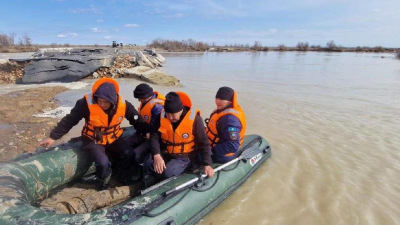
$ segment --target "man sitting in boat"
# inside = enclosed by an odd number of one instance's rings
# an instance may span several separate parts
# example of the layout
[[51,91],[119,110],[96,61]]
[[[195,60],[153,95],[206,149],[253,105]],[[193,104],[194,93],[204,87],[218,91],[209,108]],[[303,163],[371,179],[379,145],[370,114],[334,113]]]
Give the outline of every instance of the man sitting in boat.
[[[214,169],[210,166],[212,162],[210,146],[204,128],[203,122],[199,110],[192,107],[192,102],[188,95],[182,92],[171,92],[166,95],[164,109],[159,118],[153,125],[150,137],[151,154],[146,157],[144,165],[144,181],[145,187],[150,186],[156,182],[156,178],[165,179],[173,176],[177,176],[183,173],[198,153],[201,156],[204,169],[204,173],[210,177],[214,176]],[[157,178],[154,175],[158,174]]]
[[96,168],[96,175],[100,182],[100,189],[106,189],[112,172],[109,157],[110,154],[116,157],[118,161],[119,177],[120,181],[124,182],[130,165],[131,153],[128,141],[120,138],[123,132],[120,126],[125,117],[136,130],[138,135],[145,135],[149,133],[149,126],[143,119],[131,103],[123,99],[119,94],[119,86],[116,80],[109,78],[102,78],[95,82],[92,88],[92,93],[86,95],[81,99],[76,102],[76,104],[69,114],[64,117],[51,132],[49,137],[39,143],[42,146],[48,148],[53,144],[55,140],[59,139],[64,135],[83,118],[85,119],[85,124],[82,131],[82,138],[84,149],[87,153],[89,158],[94,161]]
[[213,162],[220,163],[224,163],[229,161],[236,157],[243,142],[246,128],[246,122],[245,115],[241,107],[238,105],[236,93],[231,87],[221,87],[217,92],[215,101],[217,109],[212,112],[209,119],[206,119],[206,132],[212,148],[212,156]]
[[[134,89],[133,93],[135,98],[139,100],[140,104],[138,111],[145,121],[147,123],[150,125],[150,129],[152,128],[155,120],[159,119],[160,114],[163,109],[165,98],[161,93],[153,91],[153,88],[147,84],[141,83]],[[133,180],[138,180],[141,178],[142,168],[145,156],[150,153],[150,145],[148,141],[143,140],[144,142],[133,150],[134,160],[134,165],[136,166],[138,173],[133,174]]]

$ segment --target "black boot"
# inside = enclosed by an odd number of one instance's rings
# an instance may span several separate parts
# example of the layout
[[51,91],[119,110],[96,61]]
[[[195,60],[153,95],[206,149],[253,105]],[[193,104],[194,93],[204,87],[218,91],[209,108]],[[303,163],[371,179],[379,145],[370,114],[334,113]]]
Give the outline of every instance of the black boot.
[[124,185],[131,185],[136,182],[140,181],[142,179],[142,175],[143,171],[142,167],[139,167],[133,166],[130,170],[126,171],[119,171],[118,181]]
[[156,177],[153,175],[144,175],[142,180],[143,182],[145,190],[147,188],[148,188],[156,183]]
[[141,180],[142,179],[143,169],[141,166],[137,166],[132,170],[132,174],[131,178],[133,182],[137,182]]
[[109,187],[109,183],[111,176],[111,172],[105,179],[101,180],[98,181],[100,181],[99,188],[100,192],[102,190],[107,190]]

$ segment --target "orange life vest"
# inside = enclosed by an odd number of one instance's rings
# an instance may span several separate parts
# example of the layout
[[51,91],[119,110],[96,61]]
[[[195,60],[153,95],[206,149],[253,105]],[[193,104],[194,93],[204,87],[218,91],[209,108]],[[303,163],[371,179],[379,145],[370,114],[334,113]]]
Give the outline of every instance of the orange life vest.
[[[114,79],[110,78],[101,78],[93,85],[92,89],[92,93],[84,95],[90,112],[89,121],[86,121],[82,131],[82,135],[84,135],[95,141],[95,143],[103,145],[112,143],[122,135],[123,131],[120,127],[121,123],[125,117],[126,105],[125,101],[118,94],[118,99],[117,108],[115,113],[110,123],[108,123],[108,116],[102,109],[99,105],[93,102],[93,97],[98,87],[102,84],[107,82],[112,83],[115,87],[117,94],[119,93],[119,85]],[[101,137],[96,136],[101,134]]]
[[151,111],[153,107],[155,104],[159,104],[164,105],[165,97],[161,94],[157,92],[155,92],[153,93],[157,95],[155,96],[157,97],[153,98],[146,103],[142,109],[142,105],[144,105],[141,103],[138,109],[138,111],[140,114],[144,119],[146,123],[150,124],[152,118]]
[[165,148],[167,153],[172,154],[185,154],[189,153],[193,151],[195,146],[194,140],[195,138],[193,134],[193,126],[195,119],[196,115],[200,115],[200,110],[192,108],[192,103],[190,97],[186,93],[180,92],[175,92],[179,95],[183,105],[190,108],[190,109],[180,123],[178,127],[174,131],[172,124],[165,116],[165,111],[162,111],[161,115],[159,132],[161,133],[161,139],[163,147]]
[[[244,138],[246,127],[246,122],[245,115],[242,109],[237,103],[237,99],[236,92],[234,92],[232,104],[232,108],[228,108],[222,111],[217,113],[215,109],[211,115],[210,118],[207,123],[206,132],[212,148],[217,144],[220,139],[218,133],[217,128],[218,120],[222,117],[228,114],[230,114],[236,116],[239,120],[242,126],[240,134],[240,145],[241,147],[244,139]],[[227,153],[230,154],[232,153]]]

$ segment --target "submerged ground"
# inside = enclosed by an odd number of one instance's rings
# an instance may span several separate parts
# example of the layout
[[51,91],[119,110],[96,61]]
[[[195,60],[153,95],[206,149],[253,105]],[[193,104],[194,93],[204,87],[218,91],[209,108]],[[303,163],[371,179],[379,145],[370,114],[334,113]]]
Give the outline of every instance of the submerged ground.
[[58,120],[57,118],[35,117],[34,115],[42,113],[46,110],[58,108],[58,104],[54,97],[57,94],[66,90],[67,88],[60,86],[56,86],[54,87],[45,87],[35,88],[11,92],[0,96],[0,127],[3,129],[0,129],[0,161],[5,161],[23,153],[36,151],[39,141],[48,136],[50,131],[56,124]]

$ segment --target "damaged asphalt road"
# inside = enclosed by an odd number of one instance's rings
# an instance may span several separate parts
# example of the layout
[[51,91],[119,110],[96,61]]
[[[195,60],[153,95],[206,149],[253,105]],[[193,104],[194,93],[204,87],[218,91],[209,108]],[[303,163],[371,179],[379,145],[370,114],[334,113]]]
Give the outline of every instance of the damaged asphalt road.
[[31,63],[25,67],[25,73],[22,79],[22,83],[27,84],[52,82],[56,81],[61,82],[70,82],[77,81],[90,75],[101,67],[111,67],[116,55],[116,51],[113,49],[72,49],[61,52],[53,52],[39,53],[33,56],[34,58],[30,59],[18,60],[19,62],[24,61],[31,61]]

